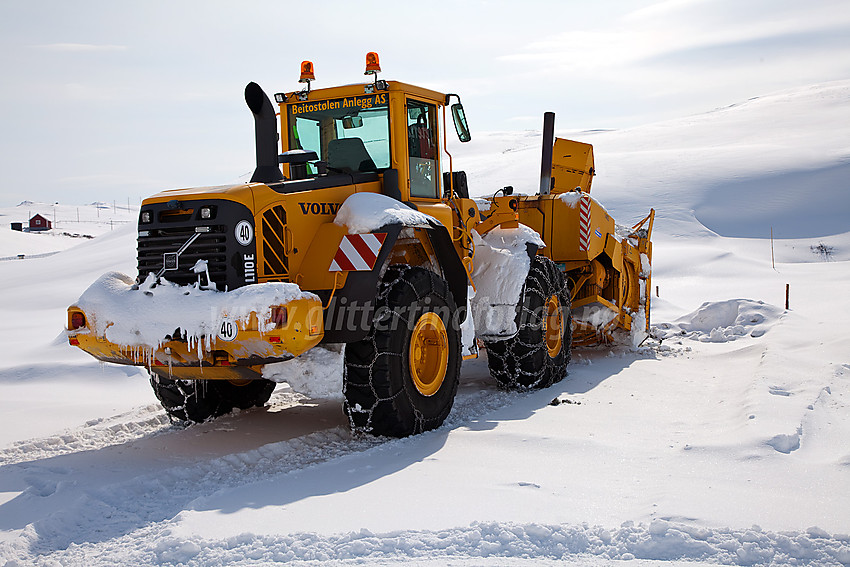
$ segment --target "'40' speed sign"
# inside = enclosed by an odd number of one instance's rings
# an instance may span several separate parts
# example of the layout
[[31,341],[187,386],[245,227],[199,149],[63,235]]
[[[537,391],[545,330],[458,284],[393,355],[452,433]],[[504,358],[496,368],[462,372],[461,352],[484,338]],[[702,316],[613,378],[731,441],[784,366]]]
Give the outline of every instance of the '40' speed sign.
[[237,337],[238,329],[236,322],[226,319],[222,319],[219,325],[218,332],[217,331],[218,338],[228,342],[233,340]]

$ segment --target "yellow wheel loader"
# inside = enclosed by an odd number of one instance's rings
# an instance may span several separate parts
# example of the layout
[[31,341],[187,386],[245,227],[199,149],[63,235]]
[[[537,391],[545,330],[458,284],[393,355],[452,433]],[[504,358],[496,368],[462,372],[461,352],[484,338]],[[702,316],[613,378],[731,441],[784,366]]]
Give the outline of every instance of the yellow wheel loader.
[[237,185],[164,191],[143,201],[138,224],[138,277],[106,273],[68,309],[68,341],[102,361],[147,367],[156,396],[173,420],[197,423],[233,410],[265,404],[276,384],[262,377],[264,366],[291,359],[318,345],[344,344],[344,407],[353,428],[379,435],[404,436],[439,427],[452,409],[462,360],[475,357],[486,347],[490,371],[501,386],[514,389],[542,388],[564,378],[572,344],[610,342],[618,334],[648,330],[652,212],[633,228],[621,228],[589,194],[595,167],[591,145],[554,138],[554,115],[545,114],[540,189],[536,195],[514,195],[507,186],[488,199],[471,199],[465,173],[454,170],[448,146],[447,113],[461,142],[471,139],[460,97],[378,77],[378,56],[367,55],[367,83],[312,90],[313,64],[302,62],[302,90],[274,94],[277,110],[258,84],[250,83],[244,97],[255,119],[256,167],[250,182]]

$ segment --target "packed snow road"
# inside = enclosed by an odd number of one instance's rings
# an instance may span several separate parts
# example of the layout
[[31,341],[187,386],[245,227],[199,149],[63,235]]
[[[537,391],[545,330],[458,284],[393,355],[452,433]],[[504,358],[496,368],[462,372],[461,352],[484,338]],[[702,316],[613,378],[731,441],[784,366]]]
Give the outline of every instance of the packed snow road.
[[[829,402],[813,389],[788,393],[772,382],[763,393],[745,394],[759,385],[756,379],[730,393],[716,383],[703,389],[694,362],[709,363],[719,355],[761,350],[763,361],[771,351],[758,342],[766,332],[778,334],[785,316],[771,305],[744,300],[706,305],[681,322],[659,325],[663,341],[641,349],[579,350],[566,380],[546,390],[524,394],[500,392],[486,374],[486,360],[465,364],[462,385],[449,422],[437,431],[407,439],[391,440],[350,435],[338,400],[309,400],[282,385],[266,408],[240,412],[189,429],[170,425],[161,409],[151,405],[89,423],[54,436],[15,443],[3,455],[0,478],[3,493],[16,495],[0,507],[3,536],[0,555],[9,565],[208,564],[232,565],[297,561],[345,564],[361,560],[466,565],[470,558],[486,558],[488,564],[522,565],[529,556],[553,561],[567,556],[591,566],[605,559],[663,559],[746,564],[794,561],[836,565],[850,560],[850,538],[814,526],[795,532],[760,529],[707,528],[696,517],[663,513],[688,501],[703,513],[727,516],[745,475],[750,483],[765,471],[762,465],[746,465],[799,449],[771,445],[770,429],[738,444],[728,430],[743,407],[754,413],[740,419],[777,418],[775,408],[759,408],[759,403],[798,395],[820,414]],[[806,476],[797,470],[791,479],[765,479],[759,493],[788,490],[786,503],[795,501],[793,484]],[[577,509],[588,516],[633,517],[640,522],[589,524],[569,521]],[[662,435],[652,429],[660,414],[676,427]],[[574,509],[553,515],[551,500]],[[705,481],[715,495],[693,495]],[[668,381],[661,389],[647,386],[660,377]],[[497,448],[481,443],[497,432]],[[474,518],[507,516],[512,519],[484,522]],[[338,507],[360,513],[331,516]],[[524,462],[512,462],[526,445]],[[737,510],[742,522],[753,511]],[[700,397],[716,398],[701,408]],[[633,492],[642,483],[648,494]],[[685,404],[687,413],[669,404]],[[682,379],[669,381],[675,371]]]
[[[4,450],[0,458],[0,493],[7,495],[0,514],[6,551],[17,547],[31,531],[36,536],[27,552],[36,556],[76,544],[100,542],[129,534],[153,523],[169,521],[197,499],[249,483],[271,479],[387,444],[406,444],[400,441],[351,434],[339,400],[310,400],[283,385],[265,408],[238,412],[208,423],[186,428],[170,424],[161,406],[147,405],[122,414],[94,420],[52,436],[16,442]],[[458,427],[510,402],[511,396],[496,389],[494,384],[481,385],[475,379],[466,381],[456,401],[449,427]],[[406,459],[397,459],[396,466],[403,469],[408,463]],[[22,540],[7,537],[24,529]]]

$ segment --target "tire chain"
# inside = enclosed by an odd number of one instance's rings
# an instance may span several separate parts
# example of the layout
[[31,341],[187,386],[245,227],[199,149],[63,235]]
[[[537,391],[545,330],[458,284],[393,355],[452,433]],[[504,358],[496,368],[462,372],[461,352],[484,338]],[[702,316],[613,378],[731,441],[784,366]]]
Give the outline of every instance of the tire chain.
[[[350,346],[346,348],[346,361],[344,367],[343,392],[346,400],[345,407],[352,430],[363,433],[371,433],[375,425],[374,414],[377,407],[383,403],[391,404],[397,397],[408,394],[403,386],[394,391],[383,394],[376,390],[375,366],[381,358],[387,356],[402,357],[403,353],[389,352],[385,345],[378,344],[380,338],[385,338],[385,333],[379,336],[376,332],[376,325],[387,326],[392,329],[412,329],[420,308],[416,310],[403,306],[390,307],[392,295],[402,286],[410,287],[416,296],[417,304],[424,299],[427,306],[429,295],[435,295],[444,299],[449,292],[439,293],[440,287],[434,279],[440,277],[429,270],[424,270],[431,276],[427,289],[420,290],[406,277],[414,268],[408,265],[392,265],[387,269],[376,296],[374,318],[367,337],[360,342],[361,346],[368,344],[369,359],[361,363],[352,363],[347,356],[353,350]],[[412,404],[416,421],[414,428],[414,434],[434,428],[429,426],[429,420]],[[367,386],[370,393],[369,399],[364,395],[357,396],[356,392],[362,392]],[[362,398],[356,402],[352,405],[352,398]]]
[[[160,378],[157,374],[151,373],[151,384],[156,395],[169,417],[172,424],[185,424],[208,420],[225,414],[238,407],[243,409],[263,403],[268,399],[274,386],[269,389],[267,397],[265,392],[254,392],[256,400],[250,398],[238,399],[233,399],[227,395],[223,389],[228,385],[224,382],[217,384],[213,384],[206,380],[190,381]],[[203,419],[197,418],[203,415]]]
[[[564,377],[564,370],[570,358],[569,347],[571,336],[569,309],[569,293],[562,276],[552,261],[544,257],[536,256],[532,259],[528,275],[522,289],[517,315],[518,329],[517,334],[511,339],[487,343],[488,364],[492,375],[501,387],[511,390],[524,390],[544,388],[550,386]],[[566,326],[563,349],[565,350],[562,363],[548,356],[545,334],[541,340],[528,341],[544,327],[545,318],[542,314],[547,300],[553,294],[557,294],[561,308],[565,315],[561,323]],[[542,355],[544,363],[541,368],[535,368],[534,359]],[[532,297],[539,298],[539,305],[534,301]]]
[[[374,389],[374,365],[380,355],[389,356],[393,353],[381,353],[376,342],[374,323],[364,341],[370,344],[372,357],[368,364],[352,364],[346,359],[343,374],[343,391],[346,401],[345,406],[352,431],[367,433],[371,430],[373,413],[378,404],[382,402],[390,402],[396,397],[401,395],[401,390],[388,397],[383,397]],[[349,399],[350,391],[349,386],[369,387],[373,397],[373,402],[367,407],[363,407],[357,402],[352,406]],[[390,290],[401,282],[403,271],[398,271],[396,277],[389,281],[383,281],[376,297],[376,309],[386,304],[386,300]],[[352,382],[351,369],[355,369],[366,373],[366,381]],[[395,316],[401,318],[401,315],[395,314]],[[406,325],[409,321],[403,320]],[[390,274],[390,269],[385,275]]]

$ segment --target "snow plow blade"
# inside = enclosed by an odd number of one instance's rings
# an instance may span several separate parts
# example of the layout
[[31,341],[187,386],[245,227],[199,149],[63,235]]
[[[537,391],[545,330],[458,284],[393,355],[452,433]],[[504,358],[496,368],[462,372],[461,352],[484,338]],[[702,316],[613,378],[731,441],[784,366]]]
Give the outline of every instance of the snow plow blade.
[[143,284],[137,285],[124,274],[110,273],[101,277],[68,310],[67,332],[69,343],[80,348],[101,361],[146,367],[155,373],[179,379],[219,379],[228,380],[260,378],[263,365],[292,359],[318,344],[323,335],[323,315],[321,301],[315,295],[303,292],[295,284],[271,283],[248,286],[229,292],[198,289],[194,286],[176,286],[165,281],[155,286]]

